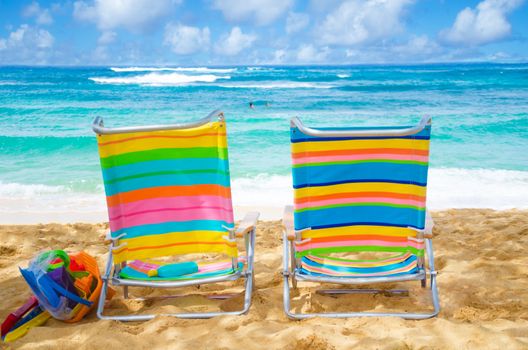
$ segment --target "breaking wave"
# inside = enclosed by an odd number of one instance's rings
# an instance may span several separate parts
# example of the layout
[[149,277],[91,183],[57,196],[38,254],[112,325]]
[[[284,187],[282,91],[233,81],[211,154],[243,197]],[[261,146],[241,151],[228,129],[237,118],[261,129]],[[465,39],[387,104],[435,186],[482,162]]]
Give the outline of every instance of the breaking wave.
[[230,76],[220,76],[211,74],[197,75],[188,75],[176,73],[163,74],[157,73],[149,73],[142,75],[127,76],[121,77],[91,77],[89,79],[97,83],[104,84],[130,84],[150,86],[172,86],[185,85],[195,83],[212,83],[219,79],[230,79]]

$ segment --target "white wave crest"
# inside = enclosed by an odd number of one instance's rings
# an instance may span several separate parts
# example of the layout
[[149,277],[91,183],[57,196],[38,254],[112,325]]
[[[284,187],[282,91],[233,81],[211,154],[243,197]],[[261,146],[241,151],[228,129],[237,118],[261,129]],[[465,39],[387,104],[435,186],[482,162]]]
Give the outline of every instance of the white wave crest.
[[219,79],[230,79],[230,76],[219,76],[210,74],[200,75],[188,75],[176,73],[163,74],[157,73],[147,73],[149,74],[121,77],[91,77],[89,79],[97,83],[104,84],[131,84],[151,86],[161,86],[182,85],[194,83],[212,83]]
[[23,85],[25,84],[13,81],[0,81],[0,86],[12,86]]
[[429,172],[427,199],[428,205],[431,209],[438,210],[452,208],[488,208],[501,210],[515,208],[524,209],[528,208],[528,171],[501,170],[497,169],[471,169],[449,168],[431,168]]
[[58,222],[102,222],[107,220],[106,210],[103,189],[98,187],[98,193],[81,192],[77,192],[66,186],[53,186],[38,184],[4,183],[0,182],[0,224],[28,224]]
[[[427,208],[433,210],[442,210],[452,208],[487,208],[499,210],[516,208],[521,209],[528,209],[528,171],[519,171],[488,169],[430,168],[427,195]],[[234,213],[238,216],[249,210],[261,211],[263,220],[277,219],[281,217],[284,205],[292,204],[293,196],[291,176],[267,175],[259,175],[252,178],[235,178],[232,182],[233,202],[238,211]]]
[[343,78],[341,79],[346,78],[347,78],[351,76],[350,74],[337,74],[338,79],[339,78]]
[[16,196],[20,198],[31,198],[35,196],[63,193],[69,190],[63,186],[51,186],[40,184],[28,184],[10,183],[6,183],[0,182],[0,198],[4,198],[9,197]]
[[110,69],[115,72],[158,72],[162,71],[185,72],[213,73],[228,73],[236,71],[236,68],[219,68],[197,67],[137,67],[111,67]]

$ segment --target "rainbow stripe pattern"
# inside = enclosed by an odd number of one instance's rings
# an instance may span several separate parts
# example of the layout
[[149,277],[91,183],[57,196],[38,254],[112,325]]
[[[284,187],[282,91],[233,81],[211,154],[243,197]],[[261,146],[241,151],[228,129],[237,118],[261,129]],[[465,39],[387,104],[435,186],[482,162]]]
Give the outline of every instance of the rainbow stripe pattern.
[[[295,243],[296,257],[301,259],[300,271],[305,274],[350,277],[368,277],[404,274],[418,272],[418,259],[424,255],[424,241],[418,237],[415,229],[423,229],[425,224],[426,192],[431,128],[429,124],[420,132],[409,136],[393,137],[318,137],[305,134],[295,127],[290,129],[294,196],[294,212],[295,230],[301,233],[301,240]],[[333,257],[331,253],[342,253],[389,252],[390,257],[374,260],[351,260]],[[320,130],[331,130],[384,129],[379,128],[329,128]]]
[[[232,260],[222,260],[208,263],[202,262],[198,262],[198,272],[190,274],[174,277],[166,278],[155,276],[157,277],[150,277],[145,270],[148,269],[163,266],[164,262],[132,260],[120,272],[119,277],[128,279],[158,281],[169,280],[188,280],[228,275],[233,273],[233,264]],[[242,270],[247,259],[243,256],[238,256],[238,269]]]
[[223,253],[230,257],[238,257],[236,243],[229,239],[229,230],[234,227],[225,121],[216,121],[192,128],[155,131],[97,135],[98,143],[112,238],[119,238],[119,244],[113,251],[115,264],[132,260],[193,253]]

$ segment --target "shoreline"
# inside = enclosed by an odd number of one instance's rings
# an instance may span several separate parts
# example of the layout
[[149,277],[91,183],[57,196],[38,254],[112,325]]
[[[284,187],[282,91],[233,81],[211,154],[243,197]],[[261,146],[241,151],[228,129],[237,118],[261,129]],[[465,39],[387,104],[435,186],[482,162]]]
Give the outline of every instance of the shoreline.
[[[22,349],[69,348],[99,348],[107,345],[135,348],[165,348],[169,345],[177,349],[198,348],[230,348],[265,349],[274,348],[297,349],[388,349],[432,347],[446,349],[474,348],[497,349],[524,349],[528,346],[528,234],[528,210],[451,209],[432,212],[435,223],[433,242],[440,294],[441,312],[437,318],[421,321],[408,321],[397,318],[312,319],[301,321],[289,321],[282,311],[282,247],[280,221],[258,221],[255,269],[256,281],[252,305],[247,316],[223,317],[206,320],[183,320],[167,317],[158,317],[148,322],[126,323],[98,320],[93,311],[80,323],[67,324],[54,320],[32,330],[11,346]],[[72,223],[68,224],[0,225],[0,319],[22,304],[29,295],[29,289],[18,272],[18,266],[25,266],[37,252],[46,249],[84,250],[95,257],[101,269],[107,257],[107,247],[104,243],[106,224]],[[427,305],[429,296],[421,290],[418,283],[395,283],[387,288],[409,288],[410,297],[359,296],[325,297],[315,293],[315,285],[304,284],[294,298],[293,307],[300,311],[319,311],[378,310],[391,307],[400,310],[415,310],[421,305]],[[190,287],[175,293],[191,293],[191,296],[149,303],[125,302],[119,297],[110,302],[109,309],[127,309],[133,312],[177,312],[181,310],[229,310],[240,307],[240,297],[223,301],[212,301],[204,297],[203,293],[238,292],[241,288],[237,283],[221,288],[211,285],[200,288]],[[140,296],[159,296],[158,291],[147,290]]]
[[[516,208],[520,210],[528,209],[528,202],[525,197],[528,192],[528,171],[484,169],[430,168],[427,195],[427,208],[432,211],[447,210],[453,208],[461,209],[465,208],[503,210],[510,210]],[[4,183],[0,182],[0,224],[32,224],[57,222],[61,223],[84,222],[95,223],[108,220],[103,187],[93,192],[76,192],[64,186],[30,185],[23,185],[15,183]],[[232,198],[235,220],[241,220],[247,211],[260,211],[262,220],[274,220],[281,219],[284,206],[293,202],[292,180],[290,175],[280,175],[263,174],[250,177],[235,177],[231,179]]]
[[[55,213],[45,212],[33,213],[17,212],[16,214],[8,213],[10,214],[0,213],[0,226],[20,226],[43,225],[50,225],[54,224],[61,225],[74,225],[78,224],[97,225],[103,225],[108,223],[107,212],[103,212],[82,213],[74,212]],[[259,221],[270,222],[282,220],[284,207],[243,206],[234,206],[235,222],[242,220],[247,213],[256,211],[260,213]],[[453,210],[458,211],[468,210],[481,211],[489,211],[503,213],[528,212],[528,205],[527,207],[498,209],[494,208],[452,208],[436,210],[428,210],[433,214],[440,213]],[[17,219],[5,219],[9,216],[15,216]]]

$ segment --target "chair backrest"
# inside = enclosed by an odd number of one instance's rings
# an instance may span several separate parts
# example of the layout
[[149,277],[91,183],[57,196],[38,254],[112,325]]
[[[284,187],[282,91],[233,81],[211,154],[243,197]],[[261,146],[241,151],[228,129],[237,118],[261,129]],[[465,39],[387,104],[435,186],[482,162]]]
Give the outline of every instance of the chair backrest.
[[[408,130],[409,127],[389,128],[333,128],[317,129],[317,136],[305,130],[315,130],[297,126],[292,120],[291,135],[292,166],[294,195],[294,212],[295,230],[300,231],[301,240],[296,247],[298,257],[310,254],[317,255],[344,252],[411,252],[418,256],[423,256],[423,241],[412,228],[424,229],[427,178],[429,154],[430,123],[423,122],[423,129],[405,136],[371,136],[391,130]],[[333,131],[337,134],[345,131],[360,132],[366,136],[325,136]]]
[[114,261],[118,263],[123,261],[193,253],[223,253],[235,258],[237,254],[236,244],[229,238],[229,229],[233,228],[233,212],[231,198],[229,164],[228,160],[226,126],[221,117],[218,121],[210,121],[200,126],[149,131],[137,131],[136,127],[129,132],[112,133],[112,128],[107,132],[97,134],[97,138],[107,203],[112,238],[120,237],[119,246],[114,249]]

